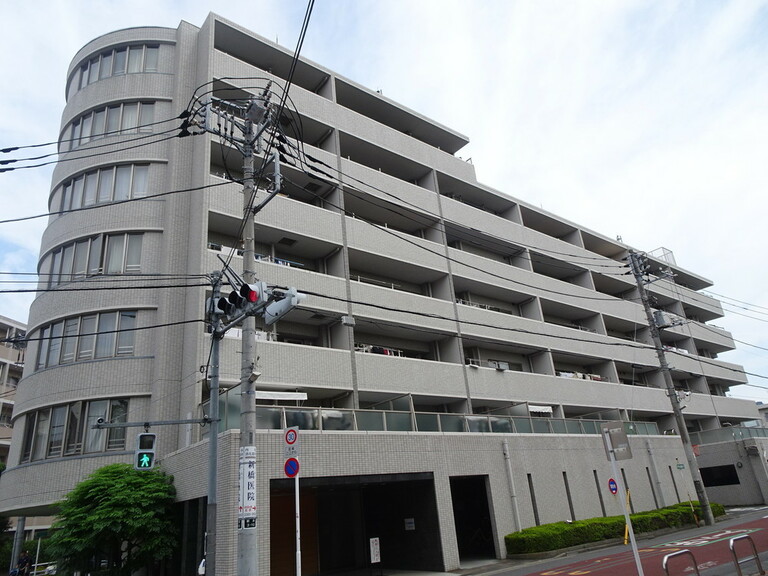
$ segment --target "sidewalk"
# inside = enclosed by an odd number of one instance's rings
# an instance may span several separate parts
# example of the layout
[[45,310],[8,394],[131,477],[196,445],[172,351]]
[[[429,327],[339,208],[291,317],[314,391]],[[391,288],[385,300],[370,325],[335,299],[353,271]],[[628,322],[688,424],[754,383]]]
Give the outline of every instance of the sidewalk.
[[[619,541],[613,540],[608,542],[598,542],[567,550],[554,551],[546,556],[519,558],[489,559],[465,566],[463,561],[461,569],[453,571],[453,574],[459,574],[463,576],[492,576],[506,573],[512,576],[521,576],[541,570],[556,569],[558,565],[563,565],[592,556],[607,556],[624,552],[630,549],[630,545],[625,545]],[[687,541],[721,528],[725,530],[731,526],[740,524],[747,520],[753,520],[768,517],[768,507],[765,506],[730,508],[725,517],[719,519],[714,527],[702,525],[698,527],[692,526],[637,535],[638,548],[657,546],[672,541]],[[764,568],[768,568],[768,549],[757,549]],[[753,573],[746,569],[745,574]],[[736,574],[735,570],[727,573]]]

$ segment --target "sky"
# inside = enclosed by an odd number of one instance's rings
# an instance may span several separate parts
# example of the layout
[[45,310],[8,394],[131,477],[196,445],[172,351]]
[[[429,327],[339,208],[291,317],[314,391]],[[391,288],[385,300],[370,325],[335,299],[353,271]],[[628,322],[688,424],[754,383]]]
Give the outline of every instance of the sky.
[[[768,403],[768,280],[764,236],[768,195],[768,0],[702,1],[651,0],[316,0],[301,55],[467,136],[471,143],[457,155],[473,162],[479,182],[645,252],[664,247],[672,251],[678,265],[708,278],[715,285],[708,291],[721,299],[727,315],[711,324],[728,329],[737,341],[737,350],[720,355],[720,359],[745,366],[751,385],[733,388],[730,395]],[[131,26],[177,26],[182,19],[199,27],[211,10],[292,50],[296,47],[307,0],[232,0],[215,4],[196,0],[40,0],[16,4],[0,18],[0,61],[5,78],[0,89],[0,147],[52,142],[58,138],[67,70],[74,55],[84,44],[104,33]],[[25,322],[34,295],[2,292],[32,286],[18,280],[33,281],[45,217],[12,224],[0,224],[0,315]],[[0,173],[1,220],[46,213],[52,167]]]

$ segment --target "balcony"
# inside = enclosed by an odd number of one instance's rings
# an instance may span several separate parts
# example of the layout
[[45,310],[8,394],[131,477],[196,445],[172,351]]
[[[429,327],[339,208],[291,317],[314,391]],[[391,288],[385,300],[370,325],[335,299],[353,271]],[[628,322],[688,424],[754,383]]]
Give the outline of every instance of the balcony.
[[[296,426],[303,430],[342,432],[363,432],[460,433],[550,434],[577,434],[600,435],[602,420],[544,418],[534,417],[400,411],[339,409],[335,408],[309,408],[278,406],[256,406],[257,428],[275,430]],[[237,397],[235,402],[228,398],[230,390],[220,396],[220,431],[240,428],[240,402],[237,392],[232,393]],[[628,435],[661,435],[655,422],[624,422],[624,428]],[[202,433],[207,436],[208,428],[204,428]],[[207,403],[201,408],[207,413]]]

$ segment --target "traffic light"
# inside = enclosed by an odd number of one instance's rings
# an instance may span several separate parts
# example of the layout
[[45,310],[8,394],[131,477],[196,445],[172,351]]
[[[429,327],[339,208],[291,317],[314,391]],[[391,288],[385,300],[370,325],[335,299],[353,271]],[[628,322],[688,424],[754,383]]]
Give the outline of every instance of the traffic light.
[[153,468],[155,463],[155,450],[156,434],[152,433],[141,433],[137,435],[137,440],[134,461],[134,468],[137,470],[148,470]]
[[206,313],[210,315],[212,319],[214,316],[229,315],[235,308],[228,300],[228,298],[220,297],[218,298],[208,298],[206,301]]
[[306,294],[300,293],[293,287],[287,290],[271,288],[263,280],[249,284],[243,284],[239,290],[233,290],[227,297],[209,298],[206,303],[206,308],[212,320],[217,314],[226,316],[231,320],[238,320],[245,316],[263,316],[267,325],[273,324],[306,298]]
[[300,303],[302,300],[306,299],[307,295],[299,292],[295,288],[291,287],[286,291],[272,289],[272,296],[276,299],[265,306],[263,313],[264,320],[266,325],[272,325]]
[[252,284],[243,284],[240,289],[238,295],[242,298],[243,306],[249,306],[250,310],[257,309],[267,303],[269,292],[269,288],[265,282],[257,282]]

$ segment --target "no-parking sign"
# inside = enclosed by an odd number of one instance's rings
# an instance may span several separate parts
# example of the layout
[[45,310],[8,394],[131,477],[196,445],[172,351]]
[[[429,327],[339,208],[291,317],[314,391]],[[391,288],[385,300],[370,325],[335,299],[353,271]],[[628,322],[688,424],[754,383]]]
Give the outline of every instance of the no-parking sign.
[[288,458],[284,465],[284,471],[287,477],[292,478],[296,477],[298,475],[300,466],[298,460],[294,458]]
[[609,489],[612,494],[616,495],[618,491],[618,486],[616,480],[613,478],[609,478],[608,485]]

